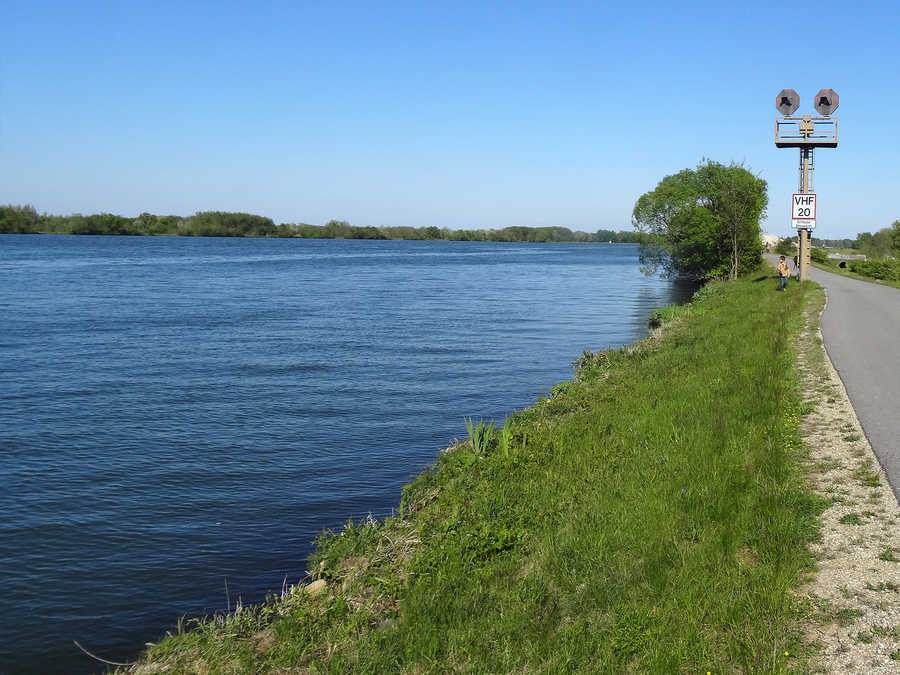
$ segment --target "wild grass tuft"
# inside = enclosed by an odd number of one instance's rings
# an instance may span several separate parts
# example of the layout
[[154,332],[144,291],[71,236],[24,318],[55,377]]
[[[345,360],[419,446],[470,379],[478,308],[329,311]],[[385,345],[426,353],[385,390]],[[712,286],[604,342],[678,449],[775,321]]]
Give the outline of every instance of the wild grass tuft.
[[476,423],[467,417],[464,421],[473,451],[477,457],[482,457],[487,454],[489,446],[494,434],[494,421],[487,422],[480,420]]
[[895,552],[891,547],[886,547],[879,555],[879,559],[883,561],[890,562],[900,562],[900,558],[898,558]]
[[501,449],[505,458],[508,458],[510,454],[510,448],[512,441],[512,422],[511,417],[507,416],[502,427],[499,432],[499,440]]

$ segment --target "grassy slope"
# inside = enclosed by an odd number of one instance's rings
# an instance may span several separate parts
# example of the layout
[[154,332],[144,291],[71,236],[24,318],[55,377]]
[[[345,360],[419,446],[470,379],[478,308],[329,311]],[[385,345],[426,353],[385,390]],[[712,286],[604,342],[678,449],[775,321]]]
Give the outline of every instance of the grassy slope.
[[175,672],[261,672],[310,668],[314,672],[626,672],[784,672],[799,666],[800,634],[791,589],[810,562],[806,544],[815,531],[820,503],[806,491],[798,468],[800,399],[794,385],[790,335],[798,326],[807,286],[792,284],[780,294],[768,268],[743,281],[708,285],[691,305],[662,312],[669,325],[661,339],[581,359],[578,381],[557,386],[552,397],[510,418],[505,435],[499,432],[477,453],[468,441],[441,455],[433,472],[426,472],[404,490],[401,517],[352,525],[336,536],[323,537],[311,564],[328,588],[314,597],[301,590],[229,618],[211,618],[150,648],[145,661]]

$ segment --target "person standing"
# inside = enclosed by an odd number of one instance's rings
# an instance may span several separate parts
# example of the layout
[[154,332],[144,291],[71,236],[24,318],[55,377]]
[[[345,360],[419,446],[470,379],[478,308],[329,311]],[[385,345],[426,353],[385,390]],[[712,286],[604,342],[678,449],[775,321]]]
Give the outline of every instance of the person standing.
[[780,285],[779,290],[784,292],[790,273],[784,254],[780,256],[780,261],[777,267],[779,274]]

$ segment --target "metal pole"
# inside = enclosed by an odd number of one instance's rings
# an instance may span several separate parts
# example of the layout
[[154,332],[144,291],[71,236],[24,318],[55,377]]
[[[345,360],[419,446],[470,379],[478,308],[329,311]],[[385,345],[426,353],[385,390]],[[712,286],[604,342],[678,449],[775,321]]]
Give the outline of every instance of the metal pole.
[[[813,189],[812,182],[814,167],[814,148],[810,146],[800,147],[800,171],[798,193],[811,193]],[[808,271],[810,263],[810,230],[802,227],[798,232],[798,263],[800,280],[805,282],[808,278]]]

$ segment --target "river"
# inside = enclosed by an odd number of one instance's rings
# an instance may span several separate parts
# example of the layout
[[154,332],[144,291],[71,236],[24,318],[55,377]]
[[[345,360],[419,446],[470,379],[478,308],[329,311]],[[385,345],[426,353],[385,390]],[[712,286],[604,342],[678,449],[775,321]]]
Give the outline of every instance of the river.
[[685,291],[669,281],[641,275],[634,245],[9,235],[0,235],[0,449],[4,488],[0,493],[0,673],[97,672],[103,666],[78,652],[73,639],[104,658],[127,661],[184,615],[198,615],[257,600],[303,577],[312,541],[324,528],[338,528],[349,518],[387,515],[398,504],[401,487],[456,437],[465,437],[464,416],[497,420],[530,404],[572,373],[571,362],[584,350],[621,346],[645,335],[650,310],[683,299]]

